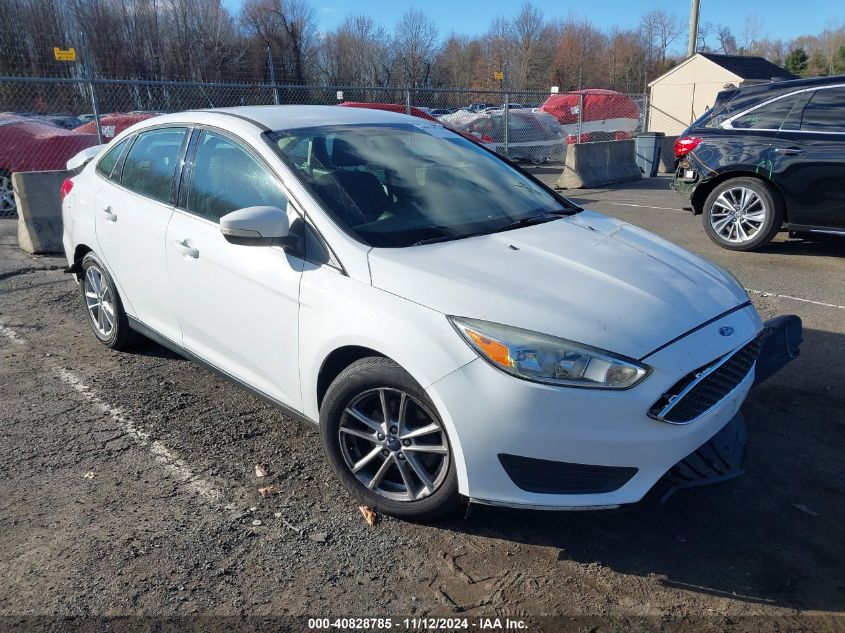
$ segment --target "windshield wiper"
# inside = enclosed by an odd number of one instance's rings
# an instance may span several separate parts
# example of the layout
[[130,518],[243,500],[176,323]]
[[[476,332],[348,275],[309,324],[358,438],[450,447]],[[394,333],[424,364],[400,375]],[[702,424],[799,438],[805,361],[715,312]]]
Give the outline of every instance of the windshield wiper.
[[476,232],[472,233],[458,234],[447,235],[423,239],[417,241],[412,244],[412,246],[417,246],[435,243],[455,240],[488,234],[486,232]]
[[460,234],[452,234],[422,239],[413,243],[412,246],[416,246],[434,243],[450,241],[502,232],[543,223],[569,216],[575,213],[567,209],[542,212],[532,216],[521,218],[503,226],[490,230]]
[[552,211],[542,212],[535,215],[518,219],[508,224],[491,232],[501,232],[548,222],[567,216],[572,215],[571,211],[557,210],[559,211]]

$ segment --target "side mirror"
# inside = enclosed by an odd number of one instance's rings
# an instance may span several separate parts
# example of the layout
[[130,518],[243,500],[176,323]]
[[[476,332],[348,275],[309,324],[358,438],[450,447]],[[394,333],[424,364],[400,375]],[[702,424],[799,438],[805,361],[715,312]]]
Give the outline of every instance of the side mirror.
[[255,206],[237,210],[223,216],[219,220],[221,233],[230,242],[242,245],[257,245],[284,244],[290,236],[290,226],[287,214],[284,209],[273,206]]

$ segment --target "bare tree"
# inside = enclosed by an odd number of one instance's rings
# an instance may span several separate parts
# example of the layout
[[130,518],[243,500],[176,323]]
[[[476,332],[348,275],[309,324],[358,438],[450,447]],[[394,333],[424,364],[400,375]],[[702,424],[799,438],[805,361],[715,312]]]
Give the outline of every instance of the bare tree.
[[737,50],[737,45],[736,40],[728,26],[724,25],[716,26],[716,36],[719,42],[719,49],[722,54],[731,55],[736,54]]
[[512,24],[513,52],[513,62],[509,79],[511,87],[521,90],[531,87],[536,88],[547,83],[544,70],[548,68],[551,55],[550,47],[546,45],[543,39],[545,25],[542,12],[530,2],[525,2]]
[[640,29],[644,39],[654,52],[653,60],[663,66],[665,65],[669,46],[685,31],[684,23],[676,16],[661,9],[648,12],[641,18]]
[[364,15],[348,15],[334,32],[326,33],[323,39],[319,55],[322,81],[330,84],[347,85],[381,85],[387,82],[389,74],[389,65],[386,61],[388,35],[384,28],[377,25],[371,17]]
[[437,29],[432,20],[423,12],[415,8],[411,8],[406,11],[395,27],[392,43],[392,48],[395,62],[402,71],[405,81],[410,87],[419,87],[427,84],[430,78],[431,68],[438,49],[438,36]]
[[756,14],[750,14],[745,17],[744,25],[741,34],[741,50],[742,54],[748,54],[752,48],[753,44],[763,36],[764,30],[762,18]]
[[305,0],[245,0],[242,10],[241,19],[248,32],[252,34],[261,46],[270,46],[278,65],[277,80],[305,85],[310,78],[309,72],[315,57],[318,42],[316,17],[312,6]]

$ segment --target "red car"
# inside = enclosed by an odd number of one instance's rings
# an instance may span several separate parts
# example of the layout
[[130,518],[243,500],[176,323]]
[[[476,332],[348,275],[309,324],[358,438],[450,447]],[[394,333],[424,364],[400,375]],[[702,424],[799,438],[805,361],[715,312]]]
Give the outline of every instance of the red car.
[[[350,107],[374,109],[395,112],[403,114],[408,114],[406,106],[400,104],[380,103],[352,102],[344,102],[339,104],[339,106]],[[410,115],[420,118],[436,122],[440,122],[436,118],[419,108],[411,106],[410,111]]]
[[[129,113],[113,113],[104,115],[100,117],[101,130],[104,142],[108,142],[123,131],[138,122],[157,116],[157,113],[143,112],[133,112]],[[92,120],[72,130],[77,133],[85,133],[96,134],[96,123]]]
[[583,97],[583,112],[581,116],[581,142],[630,139],[638,128],[640,119],[640,108],[634,100],[623,94],[612,90],[594,89],[587,89],[573,92],[550,95],[538,110],[549,113],[555,117],[564,129],[568,142],[578,142],[578,133],[579,109]]
[[11,173],[22,171],[41,171],[65,169],[68,160],[82,150],[98,144],[97,135],[67,130],[47,122],[11,114],[0,114],[0,216],[14,215],[16,209],[11,180]]

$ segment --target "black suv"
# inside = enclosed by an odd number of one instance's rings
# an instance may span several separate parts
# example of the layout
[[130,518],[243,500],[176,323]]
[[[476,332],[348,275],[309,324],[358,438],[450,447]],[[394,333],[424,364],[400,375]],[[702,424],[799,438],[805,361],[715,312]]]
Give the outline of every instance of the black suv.
[[690,199],[693,212],[704,216],[704,226],[709,237],[720,246],[734,250],[751,250],[767,244],[782,227],[797,233],[823,233],[845,235],[845,76],[776,82],[720,92],[713,108],[693,123],[675,142],[675,153],[678,165],[671,188]]

